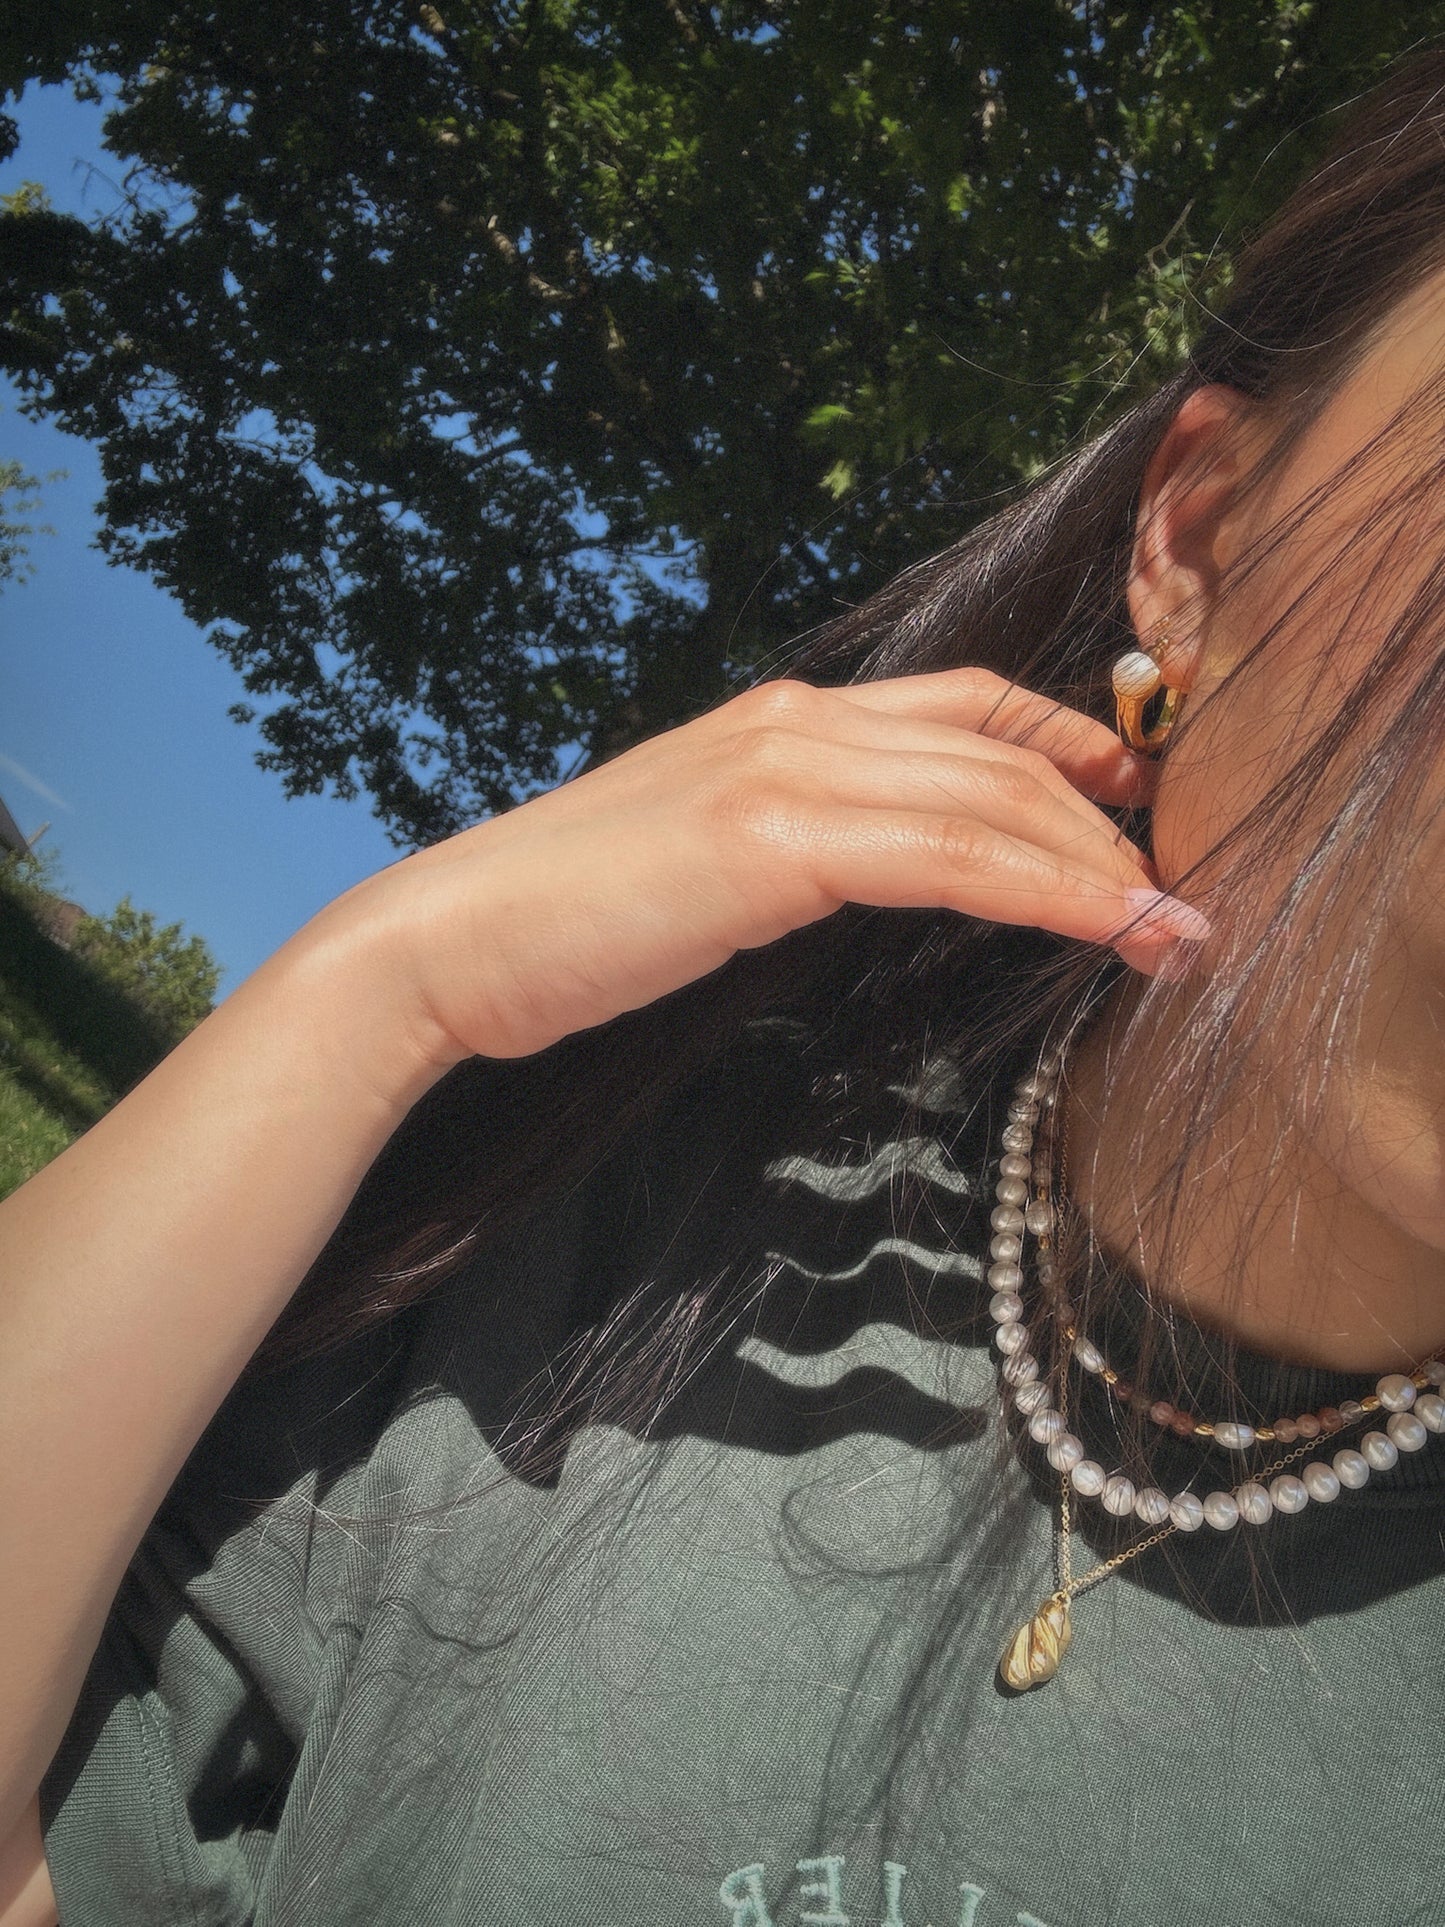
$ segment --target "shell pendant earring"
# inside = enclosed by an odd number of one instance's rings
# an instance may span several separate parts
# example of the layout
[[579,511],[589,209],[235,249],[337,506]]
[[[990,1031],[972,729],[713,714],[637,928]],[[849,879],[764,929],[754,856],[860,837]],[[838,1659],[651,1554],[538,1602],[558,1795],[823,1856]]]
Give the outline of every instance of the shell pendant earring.
[[[1115,698],[1118,734],[1130,748],[1155,755],[1164,748],[1180,715],[1186,691],[1166,683],[1160,663],[1173,641],[1164,622],[1159,622],[1149,643],[1118,658],[1112,668],[1112,686]],[[1146,723],[1146,710],[1163,694],[1152,718]]]

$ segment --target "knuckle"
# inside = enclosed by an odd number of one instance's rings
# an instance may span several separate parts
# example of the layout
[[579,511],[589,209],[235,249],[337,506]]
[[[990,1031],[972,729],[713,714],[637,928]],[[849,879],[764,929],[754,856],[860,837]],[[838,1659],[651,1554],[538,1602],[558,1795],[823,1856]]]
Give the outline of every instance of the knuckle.
[[970,699],[981,702],[994,701],[1010,688],[1008,680],[998,673],[980,665],[966,665],[959,672],[961,688]]
[[985,853],[986,837],[981,825],[967,817],[950,817],[938,821],[928,834],[928,842],[934,856],[947,868],[971,872],[981,867]]
[[740,791],[724,802],[720,812],[723,838],[728,848],[741,855],[754,872],[770,872],[799,855],[808,841],[799,812],[775,791],[761,789]]
[[1028,773],[1038,787],[1052,787],[1059,781],[1059,774],[1056,766],[1044,752],[1028,746],[1017,746],[1015,753],[1016,766]]
[[995,792],[1010,806],[1022,812],[1039,806],[1044,796],[1044,786],[1038,775],[1026,765],[1011,760],[990,764],[990,779]]
[[784,831],[785,821],[795,809],[785,777],[795,759],[782,732],[761,728],[745,732],[736,741],[727,767],[703,790],[704,817],[728,840],[745,840],[756,843],[774,843]]
[[740,726],[714,743],[709,759],[711,777],[703,783],[703,798],[710,817],[745,829],[779,810],[785,796],[805,795],[817,786],[814,776],[816,737],[798,724],[797,710],[789,695],[754,704],[751,692],[736,700],[746,706]]
[[781,780],[798,769],[806,750],[808,740],[801,731],[778,722],[749,725],[734,738],[729,750],[730,767],[741,781]]
[[750,725],[763,725],[796,727],[815,716],[821,693],[809,685],[787,677],[756,685],[735,700]]

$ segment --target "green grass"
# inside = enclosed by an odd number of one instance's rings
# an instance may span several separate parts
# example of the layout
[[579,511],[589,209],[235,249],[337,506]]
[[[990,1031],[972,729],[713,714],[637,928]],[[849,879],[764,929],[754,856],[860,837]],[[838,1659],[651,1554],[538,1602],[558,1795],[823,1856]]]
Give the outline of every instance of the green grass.
[[62,1120],[51,1112],[20,1083],[9,1069],[0,1065],[0,1197],[8,1196],[69,1144],[76,1133]]
[[74,1053],[63,1046],[27,1000],[0,981],[0,1065],[17,1085],[29,1090],[39,1104],[65,1121],[75,1133],[89,1127],[114,1100],[116,1092]]
[[114,1102],[114,1093],[75,1054],[62,1046],[28,1002],[0,981],[0,1197],[4,1197],[29,1178],[93,1122]]
[[0,1197],[7,1196],[93,1123],[165,1053],[170,1041],[150,1018],[79,957],[53,941],[37,918],[33,899],[22,890],[0,884]]

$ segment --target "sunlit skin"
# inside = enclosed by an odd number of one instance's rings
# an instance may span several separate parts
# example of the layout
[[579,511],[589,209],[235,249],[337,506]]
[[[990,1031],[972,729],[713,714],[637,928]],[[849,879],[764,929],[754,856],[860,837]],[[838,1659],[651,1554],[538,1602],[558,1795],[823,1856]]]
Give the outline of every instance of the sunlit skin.
[[[1427,529],[1417,544],[1395,540],[1380,570],[1382,536],[1354,540],[1379,494],[1435,453],[1409,445],[1424,426],[1398,430],[1385,459],[1332,488],[1329,499],[1239,595],[1220,595],[1221,571],[1278,515],[1305,499],[1445,369],[1445,275],[1423,284],[1388,317],[1265,496],[1230,506],[1231,487],[1264,445],[1269,430],[1255,407],[1223,388],[1199,390],[1182,409],[1148,476],[1130,586],[1131,612],[1143,638],[1167,618],[1177,639],[1170,680],[1189,686],[1199,726],[1166,754],[1153,817],[1153,853],[1164,887],[1171,888],[1294,759],[1300,729],[1310,734],[1339,697],[1434,557]],[[1360,1030],[1348,1064],[1329,1087],[1310,1142],[1285,1124],[1294,1069],[1288,1033],[1276,1026],[1263,1049],[1264,1095],[1259,1115],[1230,1112],[1212,1138],[1208,1167],[1190,1173],[1190,1226],[1176,1250],[1168,1296],[1194,1319],[1279,1358],[1368,1373],[1415,1363],[1445,1345],[1445,888],[1445,827],[1429,832],[1359,1004]],[[1151,1019],[1152,1036],[1123,1062],[1123,1082],[1101,1103],[1109,1031],[1138,1006],[1145,983],[1129,972],[1074,1055],[1068,1111],[1070,1190],[1106,1251],[1126,1258],[1157,1291],[1158,1227],[1131,1210],[1131,1185],[1143,1195],[1153,1176],[1135,1163],[1133,1120],[1193,993],[1186,979]],[[1345,542],[1332,606],[1352,611],[1342,639],[1300,620],[1228,690],[1219,685],[1328,551]],[[1257,1204],[1264,1151],[1284,1138],[1284,1161],[1241,1265],[1235,1249],[1240,1214]],[[1293,866],[1261,860],[1254,904],[1233,903],[1230,914],[1246,921],[1277,901]],[[1307,939],[1322,959],[1345,932],[1314,926]],[[1217,947],[1211,938],[1199,965],[1206,976]]]

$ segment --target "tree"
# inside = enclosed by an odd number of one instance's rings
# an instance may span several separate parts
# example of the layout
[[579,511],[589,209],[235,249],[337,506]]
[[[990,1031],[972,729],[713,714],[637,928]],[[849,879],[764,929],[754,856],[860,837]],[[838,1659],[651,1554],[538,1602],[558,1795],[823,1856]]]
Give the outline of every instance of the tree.
[[[25,580],[30,573],[29,540],[33,535],[55,533],[49,525],[32,523],[28,518],[40,508],[42,479],[27,472],[19,460],[0,460],[0,584],[12,580]],[[49,212],[49,204],[43,193],[30,183],[14,193],[0,196],[0,214],[24,215]],[[54,471],[44,479],[50,483],[64,478],[65,471]],[[0,159],[9,148],[0,131]]]
[[0,887],[8,894],[22,903],[42,921],[62,897],[65,886],[60,866],[59,850],[55,845],[48,843],[43,847],[34,846],[23,854],[7,849],[0,852]]
[[174,1043],[211,1011],[222,972],[204,939],[196,935],[184,938],[180,922],[159,926],[152,911],[136,911],[128,894],[105,916],[83,913],[68,900],[58,849],[51,843],[22,855],[0,851],[0,895],[19,905],[38,927],[136,1005]]
[[127,894],[107,917],[85,916],[77,924],[71,948],[159,1022],[175,1041],[189,1031],[211,1010],[221,971],[204,940],[196,934],[184,939],[179,922],[158,927],[153,912],[135,910]]
[[22,1183],[137,1083],[210,1008],[220,973],[201,938],[182,939],[178,924],[157,929],[153,915],[134,912],[128,897],[106,918],[86,917],[66,898],[56,850],[49,845],[24,855],[0,852],[0,1197]]
[[1445,24],[1445,7],[1404,1],[1384,15],[1343,0],[1170,5],[1051,0],[442,0],[219,0],[204,9],[150,0],[60,0],[0,20],[0,85],[38,78],[117,90],[105,138],[127,167],[122,204],[89,228],[36,205],[0,215],[0,354],[39,409],[101,444],[106,480],[102,545],[166,585],[244,676],[271,766],[292,793],[367,788],[398,843],[430,840],[702,707],[800,631],[954,536],[1179,353],[1240,232],[1323,139],[1325,110],[1372,76],[1392,51]]
[[0,582],[23,577],[27,573],[28,539],[38,530],[26,518],[39,506],[39,478],[27,474],[18,461],[0,461]]

